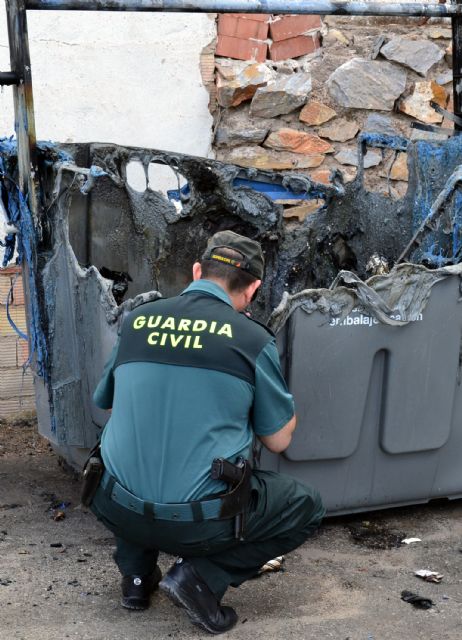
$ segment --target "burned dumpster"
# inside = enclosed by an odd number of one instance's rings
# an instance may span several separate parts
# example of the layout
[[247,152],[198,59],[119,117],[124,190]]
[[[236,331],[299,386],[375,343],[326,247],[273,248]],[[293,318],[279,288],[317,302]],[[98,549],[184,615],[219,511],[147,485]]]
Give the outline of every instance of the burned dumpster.
[[[442,144],[368,135],[359,140],[360,169],[354,182],[344,185],[340,175],[333,175],[329,185],[314,182],[305,175],[260,171],[179,154],[101,144],[39,145],[42,194],[40,226],[35,225],[15,182],[17,162],[14,144],[4,141],[0,150],[3,169],[2,197],[20,239],[20,256],[25,268],[30,303],[28,332],[33,351],[39,429],[71,464],[78,467],[104,427],[107,416],[93,405],[91,396],[125,313],[144,301],[178,293],[190,281],[190,269],[212,234],[227,227],[261,241],[267,259],[264,286],[251,311],[259,320],[267,321],[276,333],[285,373],[297,405],[298,427],[293,443],[283,455],[263,455],[262,466],[286,472],[319,487],[330,513],[350,512],[462,495],[458,453],[462,444],[462,397],[460,384],[462,319],[460,280],[461,217],[458,168],[461,146],[458,136]],[[360,161],[367,146],[407,151],[410,176],[408,194],[399,200],[366,190]],[[283,224],[281,198],[318,201],[318,212],[299,223]],[[179,183],[167,196],[149,187],[149,177],[157,164],[169,166]],[[127,167],[135,162],[146,177],[146,187],[136,190],[127,181]],[[15,236],[14,230],[8,240],[11,249]]]
[[461,444],[460,344],[462,332],[462,317],[460,311],[460,266],[432,270],[405,263],[396,267],[389,275],[375,276],[365,283],[348,272],[340,274],[333,289],[307,291],[287,297],[273,315],[274,327],[280,329],[279,338],[289,385],[295,397],[301,428],[297,430],[290,448],[274,463],[274,467],[320,486],[327,506],[334,513],[426,501],[433,498],[459,495],[457,453]]

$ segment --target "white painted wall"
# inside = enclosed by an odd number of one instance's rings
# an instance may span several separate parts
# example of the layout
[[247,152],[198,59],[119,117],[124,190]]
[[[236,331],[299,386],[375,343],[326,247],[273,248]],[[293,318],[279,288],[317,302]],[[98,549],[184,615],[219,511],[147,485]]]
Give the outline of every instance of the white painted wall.
[[[28,21],[37,134],[37,139],[64,142],[81,142],[96,141],[155,148],[204,156],[211,156],[211,118],[208,108],[208,93],[202,84],[200,72],[200,52],[216,35],[215,17],[203,14],[28,11]],[[14,121],[12,89],[5,86],[0,92],[0,137],[13,135]],[[0,2],[0,70],[10,70],[8,39],[4,3]],[[159,167],[152,188],[165,190],[178,187],[171,170]],[[3,225],[0,219],[0,234],[3,238]],[[0,267],[4,251],[0,248]]]
[[[214,16],[197,14],[49,11],[28,11],[28,18],[37,136],[39,140],[67,141],[74,142],[97,141],[156,148],[205,156],[211,153],[211,118],[208,108],[208,93],[202,84],[199,65],[201,50],[214,38],[216,31]],[[11,88],[5,87],[0,94],[0,137],[13,134],[14,124]],[[2,1],[0,12],[0,70],[10,70],[5,9]]]

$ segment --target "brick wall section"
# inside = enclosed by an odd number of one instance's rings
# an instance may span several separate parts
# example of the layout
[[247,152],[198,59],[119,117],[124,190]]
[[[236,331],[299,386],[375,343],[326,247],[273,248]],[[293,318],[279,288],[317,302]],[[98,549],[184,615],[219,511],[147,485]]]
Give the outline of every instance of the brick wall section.
[[321,20],[319,16],[299,15],[272,16],[257,14],[221,14],[218,19],[218,34],[216,55],[241,60],[253,60],[260,62],[269,59],[276,61],[293,58],[312,53],[322,45],[317,31],[321,28]]
[[216,40],[214,40],[202,50],[200,58],[200,69],[202,81],[209,94],[209,109],[212,114],[215,112],[217,100],[217,91],[215,81],[215,58]]
[[320,30],[322,25],[320,16],[306,15],[286,15],[274,17],[269,26],[270,37],[274,42],[278,42],[282,40],[286,40],[306,33],[312,31]]
[[319,35],[315,34],[316,35],[301,35],[273,42],[270,46],[269,54],[272,61],[282,61],[290,58],[294,58],[313,53],[321,46]]
[[217,44],[216,55],[241,60],[254,60],[258,62],[263,62],[266,60],[268,47],[266,43],[255,41],[257,40],[243,39],[222,35],[218,37]]
[[218,25],[218,35],[222,35],[245,39],[253,39],[263,41],[267,39],[269,27],[267,20],[256,20],[237,14],[223,14],[219,16]]
[[217,30],[218,34],[216,51],[216,55],[241,60],[254,60],[258,62],[262,62],[267,59],[268,47],[266,40],[268,35],[268,26],[269,16],[260,14],[221,14],[218,19],[218,23]]
[[9,267],[0,271],[0,417],[7,417],[22,411],[33,409],[35,405],[35,401],[32,375],[30,369],[23,374],[22,364],[27,361],[29,353],[27,342],[18,336],[9,323],[7,316],[6,300],[12,284],[14,283],[13,294],[13,300],[9,308],[11,317],[20,330],[26,333],[26,320],[21,272],[19,267]]

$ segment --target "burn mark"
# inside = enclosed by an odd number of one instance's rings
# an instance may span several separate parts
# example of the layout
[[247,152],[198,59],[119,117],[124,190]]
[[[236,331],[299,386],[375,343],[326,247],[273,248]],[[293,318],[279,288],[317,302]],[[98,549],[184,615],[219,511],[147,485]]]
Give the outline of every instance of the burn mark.
[[111,270],[103,266],[99,270],[102,277],[111,280],[113,283],[111,289],[115,301],[118,305],[122,304],[125,295],[128,289],[129,282],[132,282],[132,279],[128,273],[116,271]]

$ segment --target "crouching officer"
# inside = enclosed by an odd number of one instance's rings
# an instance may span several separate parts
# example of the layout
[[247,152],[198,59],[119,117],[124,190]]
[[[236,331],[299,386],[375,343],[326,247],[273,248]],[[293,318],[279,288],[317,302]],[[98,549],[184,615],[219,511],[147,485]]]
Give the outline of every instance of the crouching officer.
[[[174,603],[183,607],[193,623],[213,634],[225,632],[237,623],[236,611],[220,603],[229,585],[236,587],[256,575],[262,564],[299,546],[315,531],[325,513],[318,492],[278,473],[250,469],[249,462],[254,434],[271,452],[282,452],[289,446],[296,423],[293,401],[282,376],[274,338],[270,331],[242,313],[252,300],[263,278],[264,260],[259,243],[230,231],[221,231],[212,237],[200,262],[193,264],[193,282],[179,296],[139,305],[124,321],[121,335],[93,397],[98,406],[113,411],[102,436],[101,451],[105,472],[90,504],[94,513],[116,536],[115,560],[122,574],[122,606],[132,609],[145,609],[149,604],[151,592],[159,585]],[[159,551],[181,556],[162,580],[157,563]]]

